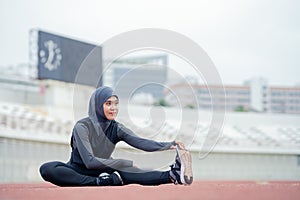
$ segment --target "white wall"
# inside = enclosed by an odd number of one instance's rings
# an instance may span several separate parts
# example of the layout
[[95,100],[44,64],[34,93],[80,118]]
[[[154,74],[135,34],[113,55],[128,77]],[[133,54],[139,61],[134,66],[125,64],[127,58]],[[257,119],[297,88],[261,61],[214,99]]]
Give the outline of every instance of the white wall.
[[[299,155],[271,154],[224,153],[212,153],[203,159],[199,159],[198,152],[192,152],[194,179],[197,180],[252,180],[256,181],[277,180],[300,180],[300,174]],[[65,162],[69,160],[70,150],[69,144],[32,141],[13,139],[0,137],[0,164],[1,168],[0,173],[0,182],[38,182],[43,181],[39,174],[39,168],[42,163],[55,160]],[[152,153],[137,151],[125,148],[117,148],[113,156],[116,158],[126,158],[134,160],[134,164],[142,168],[149,169],[168,170],[170,164],[174,161],[175,155],[175,151],[168,151]]]

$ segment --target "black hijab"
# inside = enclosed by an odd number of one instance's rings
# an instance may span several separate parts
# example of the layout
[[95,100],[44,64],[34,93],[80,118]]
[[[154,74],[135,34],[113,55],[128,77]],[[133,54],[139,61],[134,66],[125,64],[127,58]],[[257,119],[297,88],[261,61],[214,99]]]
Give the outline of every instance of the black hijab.
[[94,126],[97,131],[98,136],[99,135],[99,131],[98,133],[99,128],[104,132],[105,132],[111,121],[106,118],[104,113],[103,106],[103,105],[110,97],[115,96],[118,98],[118,96],[114,94],[112,88],[104,86],[105,87],[100,87],[95,90],[90,99],[89,106],[89,117],[93,123]]

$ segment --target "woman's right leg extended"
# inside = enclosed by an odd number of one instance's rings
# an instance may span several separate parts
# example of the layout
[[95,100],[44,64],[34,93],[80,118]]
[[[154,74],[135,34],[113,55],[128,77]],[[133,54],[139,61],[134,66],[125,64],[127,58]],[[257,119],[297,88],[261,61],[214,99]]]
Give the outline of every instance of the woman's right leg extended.
[[75,171],[72,166],[69,165],[61,162],[55,161],[54,162],[50,162],[43,164],[40,168],[40,173],[42,177],[44,180],[52,183],[59,186],[90,186],[97,185],[96,178],[98,177],[89,176],[81,174]]
[[132,184],[151,185],[156,185],[172,183],[170,177],[169,171],[160,171],[144,170],[134,167],[127,167],[129,168],[125,168],[118,170],[117,170],[121,176],[121,177],[123,180],[124,184]]

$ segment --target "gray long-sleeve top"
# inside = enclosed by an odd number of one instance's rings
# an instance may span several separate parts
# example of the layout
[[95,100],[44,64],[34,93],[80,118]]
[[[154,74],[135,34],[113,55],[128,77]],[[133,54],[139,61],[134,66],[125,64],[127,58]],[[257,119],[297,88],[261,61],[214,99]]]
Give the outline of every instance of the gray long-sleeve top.
[[84,118],[76,123],[73,130],[71,143],[72,151],[70,163],[79,165],[88,169],[102,169],[108,167],[119,169],[125,167],[130,167],[133,165],[133,161],[122,159],[114,159],[110,157],[115,148],[115,146],[119,141],[123,141],[132,146],[138,149],[150,152],[155,151],[165,150],[170,148],[176,142],[157,142],[152,140],[141,138],[134,134],[131,130],[127,128],[123,125],[113,120],[105,130],[104,133],[102,130],[100,133],[94,130],[95,128],[89,118]]

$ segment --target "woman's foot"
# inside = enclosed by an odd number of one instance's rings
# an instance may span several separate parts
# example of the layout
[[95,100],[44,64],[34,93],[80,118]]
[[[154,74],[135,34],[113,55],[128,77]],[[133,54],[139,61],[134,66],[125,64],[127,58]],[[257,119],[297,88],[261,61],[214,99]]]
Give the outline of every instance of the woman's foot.
[[111,184],[115,186],[120,186],[124,184],[120,174],[118,174],[120,173],[116,171],[114,172],[110,175],[111,177],[111,181],[112,179]]
[[123,183],[122,179],[120,175],[117,171],[116,171],[111,174],[105,173],[101,173],[97,179],[96,182],[97,180],[97,185],[102,186],[119,186],[123,185]]
[[180,148],[178,145],[176,149],[177,153],[175,161],[175,162],[171,167],[170,173],[170,177],[173,181],[174,184],[180,184],[189,185],[193,182],[192,167],[192,161],[191,156],[188,150]]

